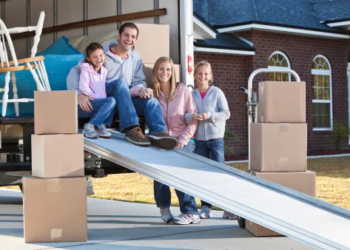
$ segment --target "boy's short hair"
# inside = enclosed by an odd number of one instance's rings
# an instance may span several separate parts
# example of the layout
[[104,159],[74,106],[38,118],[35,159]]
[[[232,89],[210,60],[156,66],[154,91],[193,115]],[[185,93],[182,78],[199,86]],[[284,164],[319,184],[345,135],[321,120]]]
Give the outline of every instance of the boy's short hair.
[[132,28],[137,30],[137,34],[136,38],[138,38],[139,30],[135,23],[129,22],[125,22],[127,23],[122,24],[119,29],[119,35],[121,35],[126,27]]

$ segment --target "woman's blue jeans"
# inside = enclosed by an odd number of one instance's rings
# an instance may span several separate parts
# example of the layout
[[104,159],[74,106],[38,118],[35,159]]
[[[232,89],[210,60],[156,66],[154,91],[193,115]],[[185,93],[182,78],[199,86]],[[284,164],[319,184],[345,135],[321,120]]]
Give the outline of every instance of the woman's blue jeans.
[[[196,140],[196,152],[197,154],[210,159],[221,163],[225,163],[224,150],[224,142],[223,138],[217,138],[219,139],[214,139],[206,141],[202,141]],[[206,206],[210,208],[212,208],[212,204],[208,203],[204,201],[201,201],[201,206]]]
[[78,117],[81,118],[91,118],[89,123],[91,123],[97,127],[100,128],[103,123],[110,127],[114,116],[116,103],[115,99],[112,97],[108,97],[106,98],[102,98],[98,99],[90,100],[92,107],[93,108],[91,112],[86,112],[81,109],[79,105],[78,106]]
[[[170,207],[171,203],[171,194],[169,186],[166,185],[156,181],[154,181],[154,195],[157,206],[158,207]],[[193,214],[193,213],[197,214],[198,212],[197,206],[194,197],[177,190],[175,190],[177,196],[179,201],[180,211],[184,214],[189,213]],[[183,150],[194,153],[195,149],[195,144],[193,141],[189,141],[187,145],[183,147]]]
[[115,97],[114,98],[116,101],[116,111],[118,112],[119,120],[119,128],[121,132],[125,132],[125,129],[136,125],[139,126],[138,116],[144,116],[147,125],[149,129],[149,135],[158,132],[167,132],[167,127],[166,127],[161,108],[159,102],[155,98],[143,99],[137,97],[131,98],[130,94],[130,90],[128,84],[122,79],[118,79],[114,81],[106,84],[106,88],[107,96]]

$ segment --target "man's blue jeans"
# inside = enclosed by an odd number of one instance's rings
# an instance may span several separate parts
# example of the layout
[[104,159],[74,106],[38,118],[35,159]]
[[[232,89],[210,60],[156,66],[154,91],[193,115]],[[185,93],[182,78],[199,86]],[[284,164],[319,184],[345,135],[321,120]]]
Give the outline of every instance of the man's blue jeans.
[[[157,206],[158,207],[170,207],[171,203],[171,194],[169,186],[168,186],[156,181],[154,181],[154,195]],[[180,211],[184,214],[189,213],[193,214],[193,213],[197,214],[198,212],[197,206],[194,197],[177,190],[175,190],[177,196],[179,201]],[[195,144],[193,141],[189,141],[187,145],[183,147],[183,150],[185,150],[193,153],[195,149]]]
[[[210,159],[221,163],[225,163],[224,150],[224,142],[223,138],[217,138],[219,139],[214,139],[206,141],[200,141],[196,140],[196,152],[197,154]],[[204,201],[201,201],[201,206],[208,206],[210,209],[213,205]]]
[[161,108],[158,101],[155,98],[143,99],[137,97],[131,98],[128,84],[122,79],[118,79],[106,84],[106,88],[107,96],[115,97],[114,98],[116,101],[116,111],[118,112],[120,129],[121,132],[125,132],[125,129],[134,126],[139,126],[138,116],[144,116],[149,129],[149,135],[158,132],[167,132],[167,127],[166,127]]
[[81,109],[79,105],[78,108],[78,117],[81,118],[91,118],[89,123],[91,123],[97,127],[100,128],[103,123],[110,127],[113,120],[113,118],[115,111],[116,102],[114,98],[112,97],[109,97],[105,98],[90,100],[91,106],[92,104],[93,110],[90,112],[86,112]]

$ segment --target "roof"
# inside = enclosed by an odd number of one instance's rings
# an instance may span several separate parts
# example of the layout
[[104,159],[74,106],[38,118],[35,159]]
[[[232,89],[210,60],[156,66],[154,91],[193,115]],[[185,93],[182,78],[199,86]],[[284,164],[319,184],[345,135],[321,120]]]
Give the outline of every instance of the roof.
[[300,28],[330,32],[341,33],[348,33],[340,28],[330,27],[323,22],[329,20],[350,19],[350,0],[259,0],[193,0],[193,7],[195,13],[215,28],[234,26],[250,23],[257,23]]
[[217,34],[216,39],[198,40],[193,43],[197,47],[213,48],[222,49],[243,50],[248,51],[255,51],[255,48],[246,42],[242,40],[238,37],[234,35],[228,34]]

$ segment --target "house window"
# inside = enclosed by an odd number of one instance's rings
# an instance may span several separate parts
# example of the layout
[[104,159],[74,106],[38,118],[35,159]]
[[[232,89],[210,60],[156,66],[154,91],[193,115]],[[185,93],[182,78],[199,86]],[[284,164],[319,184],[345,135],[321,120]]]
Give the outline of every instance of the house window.
[[312,65],[312,70],[311,70],[313,82],[312,83],[312,107],[313,129],[316,130],[332,130],[332,88],[331,69],[330,64],[326,57],[319,55],[314,58]]
[[[271,69],[278,69],[285,68],[290,69],[290,64],[288,59],[286,55],[283,53],[279,51],[276,51],[270,56],[268,64],[268,68]],[[268,80],[271,81],[290,81],[290,74],[288,73],[269,73],[268,76]]]

